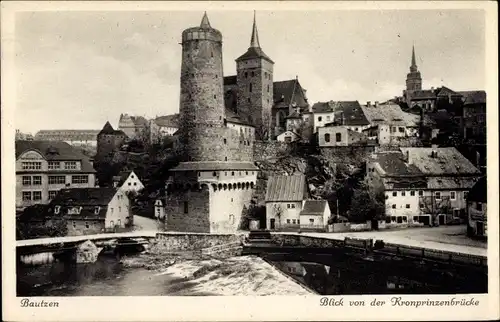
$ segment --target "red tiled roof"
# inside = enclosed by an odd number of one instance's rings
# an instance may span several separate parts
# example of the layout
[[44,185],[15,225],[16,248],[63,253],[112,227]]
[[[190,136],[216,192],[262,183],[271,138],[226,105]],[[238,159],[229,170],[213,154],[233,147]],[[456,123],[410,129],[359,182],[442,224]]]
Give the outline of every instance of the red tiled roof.
[[411,95],[411,100],[428,99],[434,99],[436,98],[436,94],[434,91],[430,90],[417,90],[419,91],[414,91]]
[[464,105],[479,104],[486,104],[486,92],[484,91],[461,91],[463,92],[459,92],[463,97],[464,101]]
[[423,176],[422,172],[416,167],[405,162],[404,157],[402,152],[396,151],[390,151],[384,152],[377,153],[371,156],[371,162],[377,162],[380,166],[386,173],[386,176]]
[[305,175],[292,175],[288,176],[282,175],[276,175],[274,176],[270,176],[267,183],[266,195],[265,202],[286,201],[301,201],[308,197],[306,180]]
[[[479,170],[454,147],[432,148],[422,147],[417,148],[401,148],[402,153],[408,153],[412,164],[416,167],[423,173],[429,175],[454,175],[458,174],[467,175],[476,175],[480,174]],[[437,152],[433,157],[432,154],[433,151]]]
[[260,47],[249,47],[246,53],[245,53],[236,59],[236,61],[246,60],[256,58],[262,58],[272,63],[274,63],[263,51]]
[[176,114],[161,116],[157,117],[154,121],[158,126],[165,127],[178,127],[179,125],[179,115],[177,112]]

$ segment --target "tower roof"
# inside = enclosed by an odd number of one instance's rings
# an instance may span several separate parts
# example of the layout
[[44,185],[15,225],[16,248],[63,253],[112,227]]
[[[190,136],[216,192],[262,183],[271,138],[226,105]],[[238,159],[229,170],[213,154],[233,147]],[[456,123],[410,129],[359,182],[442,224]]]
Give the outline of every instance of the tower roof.
[[211,28],[211,27],[206,11],[205,11],[201,22],[200,27],[206,29]]
[[254,12],[254,17],[252,33],[250,44],[250,46],[245,54],[244,54],[236,59],[236,61],[247,60],[249,59],[260,58],[264,59],[272,63],[274,63],[263,51],[260,46],[259,40],[258,37],[258,32],[256,23],[255,10]]
[[258,32],[256,22],[256,14],[254,10],[254,17],[252,34],[251,39],[250,47],[253,47],[260,48],[260,45],[258,36]]
[[101,134],[113,134],[115,131],[109,122],[110,121],[107,121],[104,126],[102,130],[98,133]]
[[415,48],[413,44],[412,51],[412,56],[411,61],[410,72],[414,73],[418,71],[418,69],[416,63]]

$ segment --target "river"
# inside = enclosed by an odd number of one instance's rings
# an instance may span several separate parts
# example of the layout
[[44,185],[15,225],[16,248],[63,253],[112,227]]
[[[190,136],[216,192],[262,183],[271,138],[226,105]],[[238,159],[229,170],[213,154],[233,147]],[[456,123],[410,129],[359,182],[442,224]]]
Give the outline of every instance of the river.
[[[349,257],[336,257],[321,255],[300,256],[289,254],[274,254],[263,258],[252,256],[234,257],[222,260],[186,260],[163,268],[151,269],[140,267],[130,267],[113,257],[100,257],[96,263],[88,264],[74,264],[54,263],[50,265],[28,267],[19,265],[17,273],[17,296],[140,296],[253,295],[304,295],[313,293],[329,295],[344,294],[434,294],[479,293],[487,293],[487,275],[474,269],[459,270],[409,262],[375,261]],[[133,261],[147,255],[137,255],[127,259]]]

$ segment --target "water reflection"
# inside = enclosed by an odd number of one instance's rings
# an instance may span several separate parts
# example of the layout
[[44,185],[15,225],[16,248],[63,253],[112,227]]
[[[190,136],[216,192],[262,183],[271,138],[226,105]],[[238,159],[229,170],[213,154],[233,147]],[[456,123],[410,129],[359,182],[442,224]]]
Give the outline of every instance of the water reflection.
[[286,255],[266,255],[267,260],[293,279],[317,293],[322,295],[375,294],[445,294],[468,293],[487,293],[487,273],[468,268],[459,269],[455,267],[435,266],[431,264],[421,265],[405,261],[383,261],[365,260],[361,258],[324,256],[320,255],[295,257],[291,254]]

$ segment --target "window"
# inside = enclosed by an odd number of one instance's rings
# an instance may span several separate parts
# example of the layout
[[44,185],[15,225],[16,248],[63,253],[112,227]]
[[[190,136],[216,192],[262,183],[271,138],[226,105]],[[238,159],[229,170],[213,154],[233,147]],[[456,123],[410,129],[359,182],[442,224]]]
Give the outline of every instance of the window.
[[90,227],[88,222],[85,222],[85,228],[87,229],[91,228]]
[[483,210],[483,207],[482,203],[478,202],[476,204],[476,210],[481,211]]
[[66,161],[64,164],[64,168],[70,170],[78,169],[77,168],[77,162],[75,161]]
[[460,218],[460,209],[453,209],[453,218],[457,219]]
[[96,206],[94,210],[94,214],[99,214],[100,210],[100,206]]
[[226,162],[228,160],[226,155],[225,160]]
[[245,79],[246,78],[248,77],[248,73],[246,71],[244,74]]
[[392,194],[392,196],[396,197],[397,196],[397,192],[395,190]]
[[33,191],[33,200],[37,201],[42,199],[42,195],[41,191]]
[[270,90],[270,86],[268,84],[267,86],[267,92],[271,91]]
[[464,199],[466,199],[467,201],[468,193],[466,190],[464,193]]
[[405,191],[402,191],[401,194],[401,196],[405,196]]
[[320,115],[318,118],[319,123],[320,122],[322,121],[322,117]]
[[387,193],[385,196],[385,199],[388,199],[389,197],[389,195]]
[[22,193],[22,197],[23,201],[30,201],[31,199],[31,192],[29,191],[23,191]]
[[214,56],[212,51],[211,54],[211,58],[215,57]]
[[291,205],[289,204],[287,204],[287,208],[290,209],[291,207]]
[[31,176],[23,176],[22,179],[22,185],[25,186],[30,186],[31,184]]
[[251,82],[249,85],[249,92],[252,92],[253,86]]
[[41,168],[41,162],[37,162],[32,161],[28,162],[22,162],[22,169],[25,170],[40,170]]
[[72,223],[73,228],[76,228],[76,223],[74,220]]
[[217,176],[217,172],[214,171],[212,174],[214,177]]
[[406,209],[409,209],[410,208],[410,204],[406,204]]
[[415,191],[410,191],[410,195],[413,196],[415,196]]
[[250,104],[251,100],[250,98],[249,98],[247,98],[247,102],[249,102]]
[[223,142],[225,144],[227,144],[227,141],[224,137]]
[[216,99],[216,95],[214,95],[214,99]]
[[42,185],[42,177],[40,176],[33,176],[33,185]]
[[326,142],[330,142],[330,134],[328,133],[327,132],[324,136],[325,143]]
[[423,196],[423,192],[421,189],[418,193],[419,196]]
[[407,218],[408,217],[404,216],[402,217],[402,221],[406,223],[407,222]]
[[392,127],[392,132],[396,132],[396,127]]
[[327,121],[330,121],[330,116],[328,116],[326,117]]
[[184,213],[187,214],[188,212],[188,202],[186,201],[184,201]]
[[289,224],[291,223],[291,220],[289,219],[286,220],[288,225]]
[[296,224],[296,219],[292,219],[292,224]]
[[419,217],[417,216],[413,216],[413,222],[419,222]]
[[356,131],[360,130],[356,127],[355,130]]
[[[72,176],[71,179],[72,184],[83,184],[88,183],[88,176],[84,175],[75,175],[77,176]],[[129,184],[130,186],[130,183]]]
[[435,198],[436,200],[440,200],[441,198],[441,193],[439,192],[435,192]]
[[48,164],[48,169],[51,170],[60,169],[60,162],[58,161],[49,161]]
[[53,191],[48,191],[48,196],[49,200],[51,200],[55,198],[58,192],[59,191],[55,191],[51,190]]
[[66,182],[66,177],[64,176],[49,176],[48,178],[49,184],[65,184]]
[[114,208],[110,208],[112,214],[114,212]]
[[309,222],[312,226],[314,223],[314,219],[310,218],[312,219],[309,219]]
[[398,129],[400,133],[403,133],[404,132],[404,128],[403,127],[399,127]]
[[60,210],[60,206],[55,206],[54,211],[55,214],[59,214]]
[[232,173],[231,171],[231,176],[234,176],[235,174],[234,170]]
[[396,209],[396,204],[393,204],[392,207],[392,209]]
[[296,208],[296,205],[295,204],[291,204],[291,208],[294,209]]
[[456,198],[456,192],[455,191],[451,191],[450,194],[450,198],[451,200],[455,200]]
[[121,206],[117,207],[120,209],[117,211],[121,212],[122,210]]
[[336,133],[336,142],[341,142],[342,138],[341,133]]

